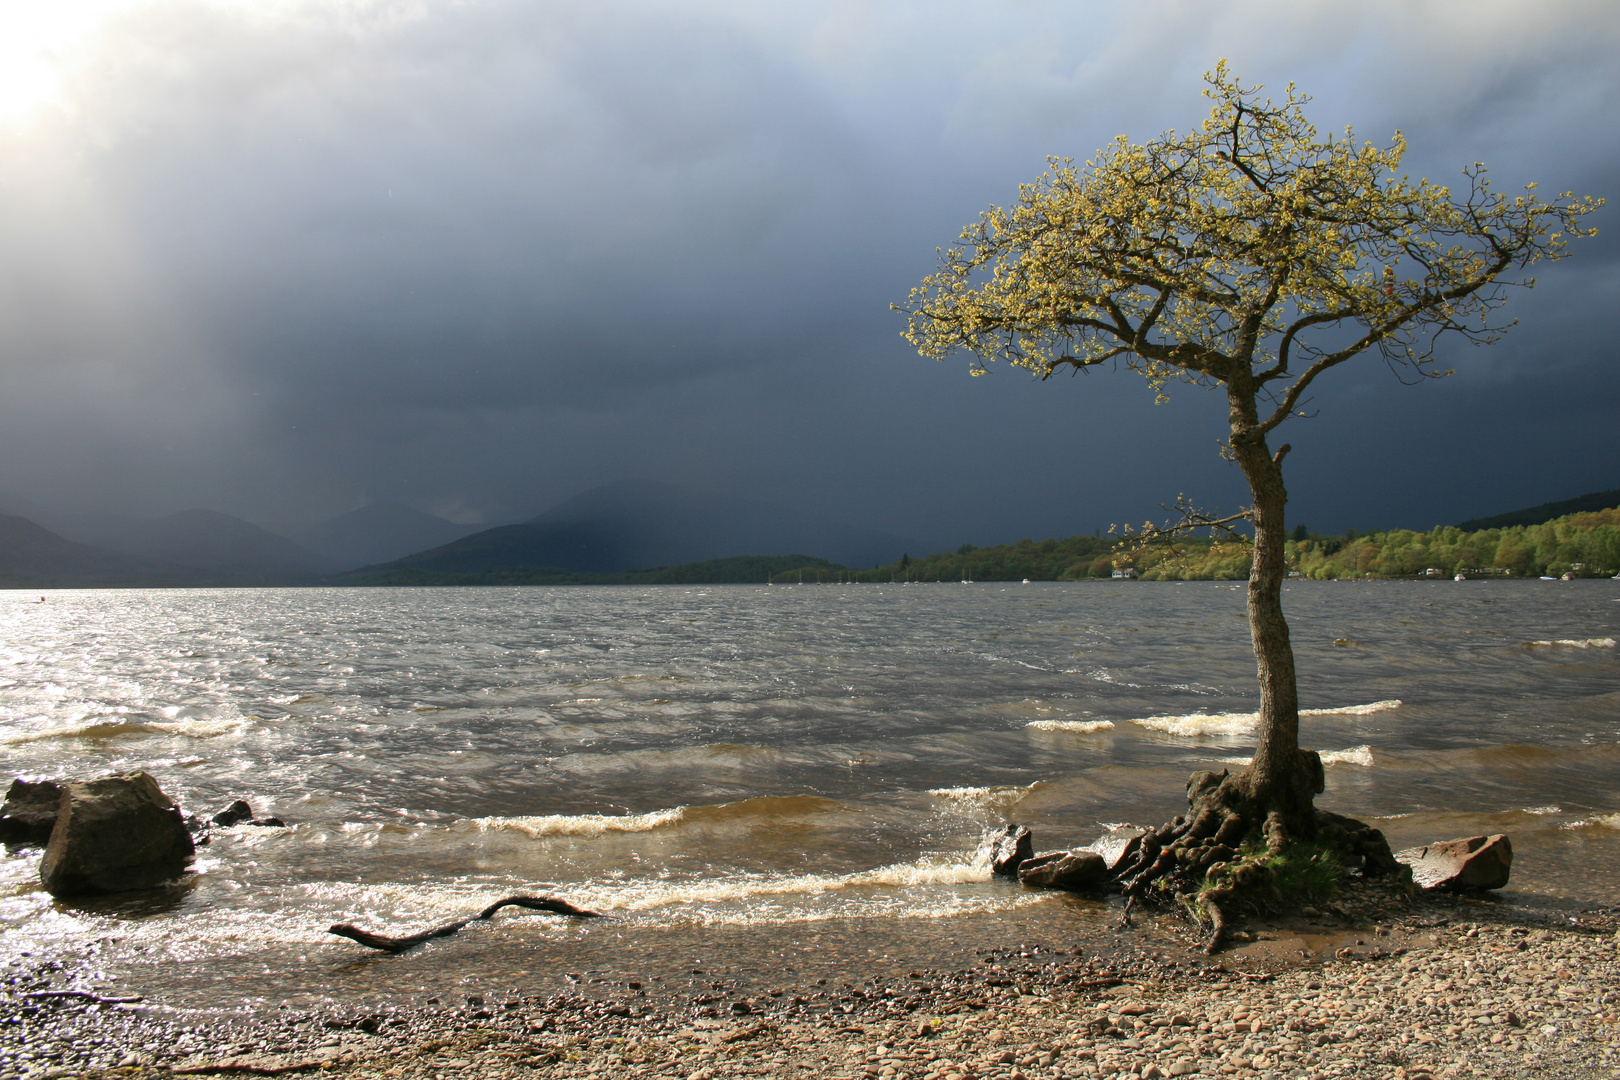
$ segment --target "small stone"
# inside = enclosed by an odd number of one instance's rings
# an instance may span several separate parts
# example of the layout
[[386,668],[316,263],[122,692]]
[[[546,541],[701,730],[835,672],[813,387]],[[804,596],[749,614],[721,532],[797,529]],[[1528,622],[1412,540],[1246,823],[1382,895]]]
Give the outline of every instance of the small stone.
[[237,799],[224,809],[213,815],[209,820],[211,824],[223,828],[228,828],[253,818],[254,814],[250,806],[246,801]]

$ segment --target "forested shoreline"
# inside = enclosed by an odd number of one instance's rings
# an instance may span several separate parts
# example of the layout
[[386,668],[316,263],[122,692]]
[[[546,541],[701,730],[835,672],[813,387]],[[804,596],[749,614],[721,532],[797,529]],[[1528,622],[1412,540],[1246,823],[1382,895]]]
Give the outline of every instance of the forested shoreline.
[[[1620,511],[1620,507],[1567,515],[1541,524],[1466,531],[1452,525],[1427,531],[1389,530],[1323,536],[1298,527],[1285,547],[1291,576],[1318,580],[1388,579],[1455,576],[1521,578],[1569,574],[1579,577],[1610,577],[1620,570]],[[807,566],[774,575],[773,582],[900,582],[1112,579],[1116,571],[1133,571],[1142,580],[1240,580],[1248,578],[1250,550],[1246,543],[1195,537],[1137,550],[1108,537],[1083,535],[978,548],[971,545],[915,560],[907,556],[890,565],[862,570]]]

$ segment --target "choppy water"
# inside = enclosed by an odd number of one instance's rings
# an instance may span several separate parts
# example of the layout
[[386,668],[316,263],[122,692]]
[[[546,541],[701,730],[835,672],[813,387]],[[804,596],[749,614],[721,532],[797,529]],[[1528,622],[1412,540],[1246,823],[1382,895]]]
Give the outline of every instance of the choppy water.
[[[293,826],[217,832],[183,893],[78,906],[55,904],[36,887],[37,851],[0,859],[0,953],[50,952],[91,940],[124,984],[188,1004],[432,990],[476,979],[544,980],[628,952],[650,971],[704,964],[822,967],[913,962],[943,944],[1084,933],[1102,925],[1101,904],[994,883],[972,857],[985,827],[1011,818],[1031,825],[1043,849],[1089,842],[1111,822],[1155,823],[1177,813],[1186,774],[1246,758],[1256,695],[1241,588],[1219,582],[1013,585],[153,591],[0,594],[0,745],[9,774],[78,776],[145,767],[183,807],[210,813],[238,796]],[[1488,830],[1512,833],[1517,859],[1509,899],[1524,903],[1612,902],[1620,871],[1620,582],[1290,583],[1285,597],[1301,671],[1304,740],[1329,762],[1323,806],[1377,822],[1398,846]],[[374,957],[322,931],[337,920],[400,933],[464,914],[503,894],[546,888],[622,918],[610,924],[509,915],[402,958]]]

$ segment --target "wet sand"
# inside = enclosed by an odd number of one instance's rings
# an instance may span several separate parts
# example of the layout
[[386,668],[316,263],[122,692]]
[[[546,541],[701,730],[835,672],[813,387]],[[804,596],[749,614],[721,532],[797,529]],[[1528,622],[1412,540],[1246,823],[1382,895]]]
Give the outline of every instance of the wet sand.
[[[73,963],[18,962],[0,1001],[0,1077],[314,1075],[365,1080],[453,1080],[461,1077],[580,1078],[626,1076],[711,1080],[727,1076],[872,1078],[876,1080],[1060,1080],[1065,1077],[1377,1077],[1392,1080],[1461,1076],[1620,1077],[1620,941],[1614,909],[1555,914],[1509,906],[1488,898],[1405,896],[1395,889],[1358,887],[1318,914],[1248,925],[1249,939],[1212,959],[1196,953],[1193,928],[1166,914],[1119,934],[1118,948],[1021,945],[940,957],[938,965],[882,978],[851,970],[843,977],[773,985],[770,972],[693,971],[680,985],[634,977],[635,957],[617,957],[566,994],[526,995],[491,988],[429,1003],[344,1004],[201,1021],[150,1003],[100,1004],[81,998],[26,998],[28,992],[77,986]],[[411,955],[423,965],[435,962],[428,948]]]

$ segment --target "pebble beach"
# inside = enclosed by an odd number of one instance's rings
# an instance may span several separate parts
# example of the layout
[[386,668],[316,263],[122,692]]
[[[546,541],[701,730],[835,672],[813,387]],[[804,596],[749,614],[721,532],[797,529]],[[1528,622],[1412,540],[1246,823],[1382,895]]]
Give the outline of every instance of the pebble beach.
[[769,976],[694,971],[681,987],[619,973],[581,980],[573,993],[541,995],[491,989],[452,1000],[273,1011],[201,1021],[153,1002],[116,1000],[127,988],[85,988],[73,962],[27,958],[13,963],[0,1004],[0,1078],[316,1075],[354,1080],[456,1080],[461,1077],[582,1078],[621,1076],[709,1080],[731,1076],[849,1078],[853,1080],[1048,1080],[1123,1077],[1380,1077],[1620,1077],[1620,939],[1614,910],[1536,911],[1469,897],[1406,895],[1394,887],[1357,886],[1333,906],[1279,922],[1251,922],[1232,948],[1211,959],[1198,953],[1194,929],[1169,914],[1120,933],[1117,949],[1024,945],[950,958],[900,979],[818,979],[806,985],[770,985]]

